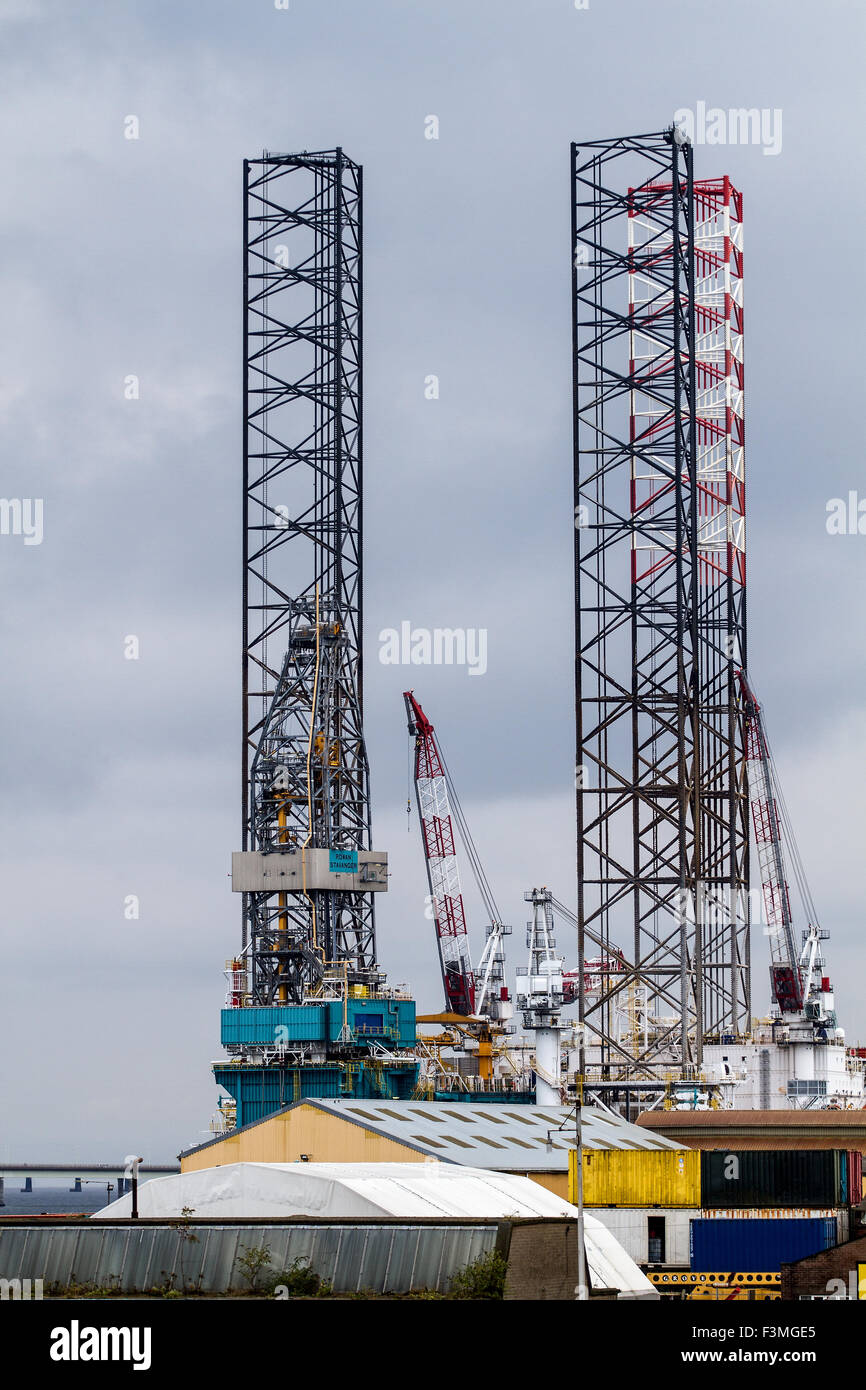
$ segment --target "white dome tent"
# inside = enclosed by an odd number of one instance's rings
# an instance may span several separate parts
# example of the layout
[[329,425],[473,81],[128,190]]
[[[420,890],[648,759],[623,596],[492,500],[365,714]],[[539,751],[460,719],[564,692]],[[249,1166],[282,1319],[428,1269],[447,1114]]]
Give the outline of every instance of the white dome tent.
[[[200,1219],[319,1217],[342,1221],[357,1218],[460,1218],[475,1219],[576,1218],[578,1209],[528,1178],[438,1162],[414,1163],[245,1163],[232,1164],[152,1179],[141,1186],[137,1197],[140,1218],[177,1219],[187,1210]],[[594,1289],[617,1289],[624,1298],[658,1298],[657,1292],[616,1240],[597,1218],[584,1214],[586,1255]],[[126,1219],[132,1215],[130,1193],[92,1215],[91,1221]]]

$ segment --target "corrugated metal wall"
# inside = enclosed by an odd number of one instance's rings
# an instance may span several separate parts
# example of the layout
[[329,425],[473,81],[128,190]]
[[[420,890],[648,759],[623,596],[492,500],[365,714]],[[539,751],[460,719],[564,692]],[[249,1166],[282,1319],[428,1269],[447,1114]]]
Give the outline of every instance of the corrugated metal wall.
[[646,1112],[637,1119],[638,1126],[696,1149],[760,1150],[850,1148],[866,1154],[866,1111],[770,1111],[736,1112],[732,1111],[672,1112]]
[[775,1220],[834,1218],[837,1224],[837,1235],[839,1242],[848,1241],[850,1233],[850,1215],[848,1206],[835,1209],[807,1207],[734,1208],[728,1207],[713,1208],[703,1207],[697,1215],[705,1219],[746,1220],[764,1219]]
[[210,1226],[196,1223],[184,1231],[165,1226],[132,1226],[17,1227],[0,1230],[0,1267],[5,1278],[42,1278],[46,1284],[75,1282],[133,1292],[171,1285],[218,1293],[250,1287],[236,1262],[247,1248],[269,1246],[271,1271],[286,1270],[296,1258],[305,1258],[313,1269],[339,1291],[406,1292],[415,1287],[446,1291],[452,1275],[495,1247],[499,1227],[495,1224],[438,1225],[336,1223],[282,1226]]

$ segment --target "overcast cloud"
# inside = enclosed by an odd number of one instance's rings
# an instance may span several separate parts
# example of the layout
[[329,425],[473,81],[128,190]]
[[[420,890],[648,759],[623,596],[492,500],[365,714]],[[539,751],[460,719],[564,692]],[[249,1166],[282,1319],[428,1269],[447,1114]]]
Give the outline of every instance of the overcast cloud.
[[[830,965],[849,1039],[866,1038],[861,878],[866,812],[863,606],[866,536],[828,536],[826,501],[866,487],[862,457],[863,9],[852,3],[594,0],[582,11],[569,0],[292,0],[287,12],[267,0],[3,0],[1,7],[0,423],[5,497],[44,498],[43,544],[0,535],[2,661],[3,1113],[0,1159],[98,1160],[133,1151],[161,1160],[202,1137],[217,1099],[208,1064],[217,1056],[224,962],[239,942],[239,908],[226,879],[238,832],[241,160],[263,151],[342,147],[365,168],[366,692],[376,843],[391,852],[393,887],[379,909],[379,954],[392,982],[410,981],[422,1006],[437,1007],[440,989],[416,824],[406,827],[407,738],[400,691],[411,684],[438,728],[504,915],[521,926],[524,889],[547,882],[561,899],[574,900],[568,142],[663,128],[683,106],[756,107],[782,111],[782,149],[697,147],[698,175],[729,173],[744,192],[750,659],[823,925],[831,928]],[[400,623],[488,630],[488,672],[380,665],[377,634]],[[768,1006],[764,942],[756,941],[755,1009]],[[439,375],[440,399],[424,400],[424,376]],[[126,635],[139,636],[140,660],[123,660]],[[140,400],[123,399],[128,374],[140,377]],[[140,920],[123,919],[128,894],[140,897]],[[439,116],[439,140],[423,138],[427,115]],[[139,117],[140,139],[123,138],[127,115]],[[524,954],[515,933],[509,970]]]

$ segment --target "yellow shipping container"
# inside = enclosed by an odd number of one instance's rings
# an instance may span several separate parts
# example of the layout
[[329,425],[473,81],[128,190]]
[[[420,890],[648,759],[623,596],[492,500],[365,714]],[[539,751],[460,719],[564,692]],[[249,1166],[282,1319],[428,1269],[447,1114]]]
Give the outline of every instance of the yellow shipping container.
[[[583,1150],[583,1189],[585,1206],[700,1208],[700,1150]],[[571,1150],[569,1169],[569,1200],[576,1205],[577,1199],[576,1151]]]

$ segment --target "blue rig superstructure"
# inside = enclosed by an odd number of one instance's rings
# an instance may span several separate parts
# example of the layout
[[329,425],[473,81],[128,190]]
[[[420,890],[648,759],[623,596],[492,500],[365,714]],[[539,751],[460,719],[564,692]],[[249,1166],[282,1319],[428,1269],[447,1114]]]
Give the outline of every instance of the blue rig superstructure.
[[390,994],[362,998],[334,999],[316,1003],[223,1009],[221,1040],[229,1056],[224,1062],[214,1064],[215,1081],[232,1096],[235,1123],[239,1126],[255,1121],[296,1100],[310,1097],[411,1099],[418,1080],[418,1064],[414,1052],[416,1029],[414,1000]]

